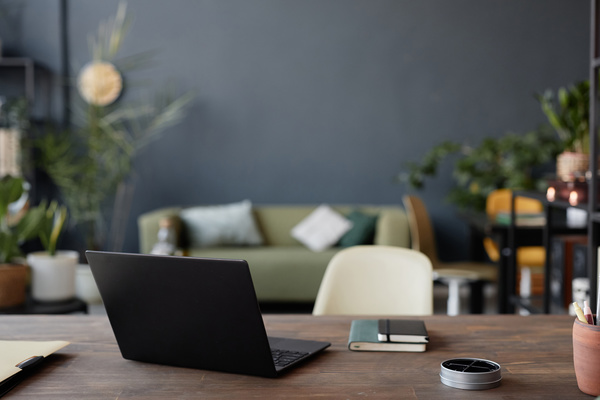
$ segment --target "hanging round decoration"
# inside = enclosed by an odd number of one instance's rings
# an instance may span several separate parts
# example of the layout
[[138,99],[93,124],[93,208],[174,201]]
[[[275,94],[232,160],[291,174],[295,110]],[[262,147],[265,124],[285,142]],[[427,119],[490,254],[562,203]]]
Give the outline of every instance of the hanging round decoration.
[[114,102],[119,96],[122,90],[123,82],[120,74],[112,63],[100,61],[93,61],[84,66],[80,72],[78,78],[78,89],[84,100],[90,104],[101,106],[105,106]]

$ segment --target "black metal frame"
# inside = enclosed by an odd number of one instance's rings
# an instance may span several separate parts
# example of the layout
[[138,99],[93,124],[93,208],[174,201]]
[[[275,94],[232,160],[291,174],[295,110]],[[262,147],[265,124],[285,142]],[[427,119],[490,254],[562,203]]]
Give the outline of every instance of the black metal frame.
[[597,184],[598,178],[597,160],[598,154],[598,74],[600,70],[599,45],[600,40],[599,35],[600,31],[599,27],[600,13],[600,0],[591,0],[590,56],[590,119],[589,123],[590,135],[590,172],[588,206],[588,271],[590,283],[590,302],[595,306],[598,302],[598,247],[600,243],[599,236],[600,213],[598,211],[598,188]]
[[33,60],[28,58],[8,57],[0,57],[0,67],[24,68],[25,72],[25,77],[24,81],[26,98],[29,104],[33,104],[35,92],[34,70],[35,68]]

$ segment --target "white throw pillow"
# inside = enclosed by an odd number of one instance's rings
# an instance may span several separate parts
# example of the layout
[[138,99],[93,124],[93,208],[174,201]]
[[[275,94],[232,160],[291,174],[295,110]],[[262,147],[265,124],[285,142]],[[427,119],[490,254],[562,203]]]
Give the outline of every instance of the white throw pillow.
[[241,202],[222,205],[194,207],[185,209],[181,211],[180,216],[188,231],[191,248],[230,245],[262,245],[263,239],[256,225],[252,212],[252,204],[248,199]]
[[292,229],[291,235],[311,250],[317,252],[322,251],[336,244],[339,240],[352,226],[352,222],[326,205],[321,205]]

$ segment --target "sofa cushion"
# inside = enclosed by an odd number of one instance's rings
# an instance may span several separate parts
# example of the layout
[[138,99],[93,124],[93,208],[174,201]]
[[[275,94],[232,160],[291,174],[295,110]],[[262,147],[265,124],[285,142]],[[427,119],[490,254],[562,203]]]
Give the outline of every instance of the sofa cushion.
[[353,223],[353,225],[351,229],[343,235],[338,243],[338,246],[345,247],[370,244],[374,243],[375,230],[378,217],[375,215],[371,215],[355,210],[346,216],[347,219]]
[[336,244],[345,233],[351,229],[352,223],[341,214],[326,205],[321,205],[294,227],[291,232],[292,236],[311,250],[317,252],[322,251]]
[[181,210],[180,217],[187,230],[190,247],[231,246],[261,245],[263,241],[262,237],[256,226],[252,211],[252,204],[248,199],[241,202],[223,205],[191,207]]

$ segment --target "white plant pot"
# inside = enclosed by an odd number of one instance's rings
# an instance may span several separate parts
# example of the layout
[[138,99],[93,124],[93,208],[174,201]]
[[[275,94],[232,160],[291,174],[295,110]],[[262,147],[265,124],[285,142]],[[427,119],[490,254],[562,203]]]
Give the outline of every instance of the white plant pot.
[[66,300],[75,297],[76,292],[75,279],[79,255],[77,251],[57,251],[55,256],[51,256],[46,252],[37,252],[31,253],[26,257],[32,273],[31,284],[31,294],[34,299],[40,301],[57,301]]
[[77,268],[75,285],[76,283],[76,294],[78,298],[85,301],[89,304],[98,304],[102,303],[101,297],[90,268],[88,264],[78,264]]

